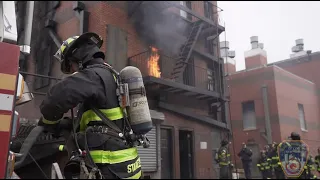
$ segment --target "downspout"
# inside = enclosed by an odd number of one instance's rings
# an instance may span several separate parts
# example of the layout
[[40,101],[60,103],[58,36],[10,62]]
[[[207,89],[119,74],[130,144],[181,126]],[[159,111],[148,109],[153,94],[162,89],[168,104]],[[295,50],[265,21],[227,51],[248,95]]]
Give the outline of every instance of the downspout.
[[89,16],[89,12],[85,10],[85,5],[84,3],[79,1],[75,1],[73,5],[73,9],[76,13],[77,18],[78,16],[80,26],[79,29],[79,35],[84,34],[82,33],[88,32],[88,26]]
[[263,85],[261,89],[262,89],[262,95],[264,110],[265,115],[265,119],[266,135],[268,144],[272,144],[272,132],[270,118],[269,108],[268,95],[268,89],[267,85]]
[[[20,52],[24,55],[23,57],[27,64],[27,71],[30,73],[35,73],[36,71],[36,63],[34,58],[31,54],[31,41],[33,24],[34,8],[34,1],[27,1],[26,4],[26,11],[24,21],[25,19],[24,26],[24,37],[21,43],[20,48]],[[26,81],[31,83],[32,85],[35,81],[35,77],[30,76],[26,76],[25,79]],[[34,87],[35,86],[31,85],[29,86],[29,87],[32,92]]]
[[[30,55],[30,49],[31,51],[30,45],[31,45],[32,27],[33,23],[34,7],[34,1],[27,1],[26,8],[25,24],[24,33],[24,38],[22,44],[22,46],[20,46],[20,50],[26,55]],[[27,59],[27,56],[26,57]]]

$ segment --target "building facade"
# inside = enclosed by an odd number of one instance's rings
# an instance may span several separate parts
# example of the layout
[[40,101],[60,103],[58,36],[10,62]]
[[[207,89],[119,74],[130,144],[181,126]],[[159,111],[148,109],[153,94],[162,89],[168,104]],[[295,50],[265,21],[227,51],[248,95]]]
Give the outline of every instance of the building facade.
[[[259,156],[259,150],[263,149],[265,145],[275,142],[280,142],[288,138],[293,131],[298,132],[302,138],[309,146],[310,152],[313,157],[317,154],[317,149],[319,146],[320,130],[319,109],[319,87],[318,82],[319,76],[315,69],[315,65],[320,63],[319,53],[304,54],[290,58],[290,59],[270,64],[267,64],[267,54],[262,44],[258,44],[258,37],[251,37],[252,49],[245,53],[246,70],[236,72],[235,67],[231,68],[227,80],[229,88],[230,103],[232,128],[235,145],[234,145],[236,154],[240,151],[242,142],[245,142],[253,151],[253,171],[255,176],[261,175],[255,165]],[[241,161],[238,157],[234,157],[238,167],[241,167]],[[229,63],[228,66],[234,65]]]
[[[136,66],[141,70],[146,88],[151,115],[154,123],[154,129],[147,134],[152,143],[149,149],[139,149],[143,168],[145,175],[151,178],[213,178],[218,177],[217,165],[214,161],[214,154],[219,147],[221,139],[228,137],[229,127],[226,115],[227,110],[224,83],[224,62],[220,59],[219,42],[219,34],[225,30],[218,22],[219,9],[216,1],[178,1],[179,3],[167,1],[91,1],[60,1],[42,2],[35,2],[31,49],[31,55],[22,57],[20,61],[20,69],[35,96],[34,101],[18,108],[21,117],[30,120],[35,120],[40,118],[39,106],[50,86],[65,76],[60,71],[60,65],[52,56],[64,39],[87,32],[95,32],[103,38],[104,44],[101,49],[106,55],[106,61],[119,71],[127,65]],[[20,42],[23,38],[23,22],[25,4],[19,1],[17,11]]]

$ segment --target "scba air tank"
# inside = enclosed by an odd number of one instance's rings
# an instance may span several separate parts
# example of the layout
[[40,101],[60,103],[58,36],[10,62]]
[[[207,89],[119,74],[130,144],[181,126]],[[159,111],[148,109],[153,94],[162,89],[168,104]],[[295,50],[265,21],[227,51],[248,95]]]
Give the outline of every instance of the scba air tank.
[[135,67],[131,66],[126,67],[120,71],[120,76],[122,80],[123,83],[128,83],[130,106],[127,107],[127,110],[130,122],[132,129],[135,134],[145,134],[149,132],[152,128],[153,127],[147,99],[144,85],[142,75],[139,69]]

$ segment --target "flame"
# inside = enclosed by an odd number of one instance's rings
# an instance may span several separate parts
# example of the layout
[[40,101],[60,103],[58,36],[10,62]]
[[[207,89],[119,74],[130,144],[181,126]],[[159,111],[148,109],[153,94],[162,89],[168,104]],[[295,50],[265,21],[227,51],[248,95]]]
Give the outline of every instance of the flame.
[[160,77],[161,74],[159,65],[159,61],[160,55],[158,53],[158,49],[154,47],[151,47],[151,53],[150,57],[148,61],[148,67],[149,75],[152,76],[156,77]]

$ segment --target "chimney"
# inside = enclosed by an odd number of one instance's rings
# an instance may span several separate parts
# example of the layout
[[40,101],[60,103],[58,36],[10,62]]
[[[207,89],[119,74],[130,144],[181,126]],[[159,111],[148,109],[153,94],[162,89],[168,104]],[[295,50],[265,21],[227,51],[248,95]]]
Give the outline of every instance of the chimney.
[[304,40],[302,39],[298,39],[295,41],[296,45],[291,48],[291,50],[293,53],[294,54],[290,54],[290,58],[292,58],[305,55],[307,54],[307,51],[304,50]]
[[235,56],[235,51],[229,51],[229,42],[227,41],[223,41],[221,42],[220,43],[220,50],[221,58],[223,58],[224,62],[224,69],[225,75],[235,73],[236,71],[235,60],[233,59]]
[[253,36],[249,39],[251,40],[251,45],[252,49],[244,53],[245,57],[245,61],[246,69],[251,69],[257,67],[263,66],[267,64],[267,54],[265,50],[262,48],[264,48],[264,44],[258,42],[258,36]]

